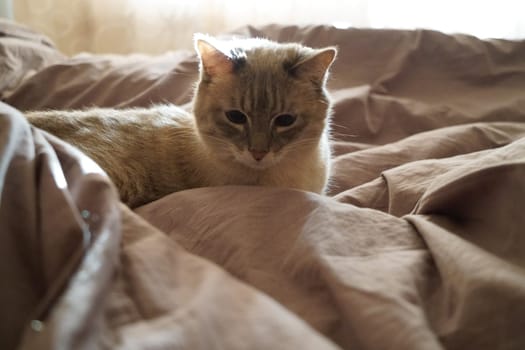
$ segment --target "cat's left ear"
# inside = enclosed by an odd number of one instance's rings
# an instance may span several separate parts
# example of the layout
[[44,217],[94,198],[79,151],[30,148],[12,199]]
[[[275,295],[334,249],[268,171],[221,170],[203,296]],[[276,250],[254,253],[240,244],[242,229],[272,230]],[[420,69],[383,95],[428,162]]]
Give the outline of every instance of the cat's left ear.
[[300,62],[293,67],[294,73],[301,77],[307,78],[311,80],[320,82],[324,81],[327,72],[331,65],[335,59],[337,54],[337,49],[334,47],[327,47],[329,48],[320,49],[315,52],[309,57]]
[[232,72],[234,68],[234,63],[230,57],[219,49],[218,44],[213,42],[213,39],[201,34],[196,34],[194,38],[196,50],[199,56],[201,63],[201,68],[207,75],[211,77],[224,75]]

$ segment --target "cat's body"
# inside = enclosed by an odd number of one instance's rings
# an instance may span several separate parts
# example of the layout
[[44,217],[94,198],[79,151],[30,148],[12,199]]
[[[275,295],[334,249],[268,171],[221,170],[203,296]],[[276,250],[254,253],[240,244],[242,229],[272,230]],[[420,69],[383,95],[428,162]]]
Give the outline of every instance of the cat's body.
[[74,144],[104,169],[116,185],[124,202],[133,207],[149,202],[169,193],[189,188],[226,185],[230,184],[280,186],[297,188],[320,193],[324,187],[328,169],[328,143],[324,141],[324,149],[313,146],[310,152],[301,151],[296,153],[290,161],[265,169],[252,169],[236,162],[226,162],[211,155],[203,145],[195,128],[193,116],[178,107],[167,105],[141,109],[93,109],[82,111],[62,111],[30,112],[27,116],[31,124],[47,131],[69,143]]
[[241,42],[245,45],[219,48],[220,43],[197,39],[197,47],[201,60],[201,77],[194,100],[193,115],[175,106],[157,106],[145,109],[93,109],[81,111],[51,111],[26,113],[29,122],[76,146],[93,159],[106,171],[119,190],[122,200],[132,208],[176,191],[197,187],[227,185],[255,185],[288,187],[321,193],[326,186],[330,167],[330,151],[328,142],[327,115],[329,111],[329,101],[324,88],[327,70],[335,55],[335,49],[314,50],[295,44],[278,44],[260,39]]

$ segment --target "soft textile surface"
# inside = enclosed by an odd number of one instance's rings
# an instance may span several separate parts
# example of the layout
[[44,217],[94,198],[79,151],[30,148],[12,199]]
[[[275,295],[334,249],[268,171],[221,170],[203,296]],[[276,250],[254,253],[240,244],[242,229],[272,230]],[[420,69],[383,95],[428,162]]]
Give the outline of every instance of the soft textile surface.
[[0,98],[6,96],[10,91],[20,85],[23,80],[48,65],[56,63],[65,59],[64,55],[56,50],[53,43],[45,36],[37,33],[26,27],[0,18]]
[[[213,347],[233,349],[278,347],[314,349],[335,349],[333,345],[269,297],[238,281],[216,266],[184,251],[180,246],[133,214],[125,206],[118,203],[116,191],[94,163],[70,146],[43,132],[31,128],[19,113],[2,104],[0,108],[2,196],[0,204],[1,255],[3,260],[0,275],[4,286],[0,291],[0,303],[2,311],[0,347],[6,349],[17,345],[23,349],[74,349],[106,347],[137,348],[169,348],[208,349]],[[44,322],[43,328],[35,326],[36,319]]]
[[[335,159],[330,193],[327,197],[286,189],[231,186],[195,189],[172,194],[131,212],[118,203],[109,181],[72,148],[42,132],[30,128],[15,109],[3,105],[0,117],[0,220],[3,286],[0,297],[2,310],[1,347],[40,348],[116,348],[239,349],[243,348],[447,349],[523,349],[525,345],[525,215],[525,42],[483,41],[467,36],[450,36],[428,31],[341,30],[329,27],[275,27],[243,28],[237,34],[308,43],[312,46],[339,45],[340,52],[329,82],[334,101],[333,127]],[[104,105],[127,106],[170,101],[182,104],[189,101],[196,70],[195,57],[183,52],[150,58],[81,56],[45,68],[24,82],[4,100],[19,110]],[[64,79],[77,89],[67,90]],[[168,65],[165,57],[178,57]]]

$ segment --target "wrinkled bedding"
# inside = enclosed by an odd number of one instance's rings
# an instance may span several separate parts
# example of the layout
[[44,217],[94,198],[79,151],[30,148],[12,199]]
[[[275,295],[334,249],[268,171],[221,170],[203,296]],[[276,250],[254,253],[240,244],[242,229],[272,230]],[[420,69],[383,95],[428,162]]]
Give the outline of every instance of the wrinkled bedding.
[[[71,146],[27,124],[21,113],[25,110],[98,106],[130,107],[169,102],[188,107],[198,66],[194,53],[183,51],[153,57],[144,55],[117,56],[84,54],[67,58],[40,36],[0,36],[1,52],[8,52],[18,45],[37,48],[10,56],[1,77],[12,76],[9,89],[0,90],[0,279],[0,348],[39,349],[442,349],[525,349],[525,156],[525,41],[483,40],[463,35],[446,35],[431,31],[341,29],[325,26],[271,26],[241,28],[234,35],[267,37],[274,40],[302,42],[313,47],[337,45],[340,51],[329,84],[334,104],[332,120],[334,159],[330,190],[327,197],[289,189],[236,186],[194,189],[175,193],[132,211],[120,203],[114,187],[97,165]],[[34,72],[28,74],[16,61],[39,62]],[[9,34],[20,29],[12,23]]]

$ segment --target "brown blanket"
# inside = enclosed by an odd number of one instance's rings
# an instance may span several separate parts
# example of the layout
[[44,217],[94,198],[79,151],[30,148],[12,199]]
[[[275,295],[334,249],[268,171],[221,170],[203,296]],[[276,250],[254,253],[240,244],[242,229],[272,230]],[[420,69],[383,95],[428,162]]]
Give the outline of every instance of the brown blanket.
[[525,214],[525,42],[485,41],[462,35],[449,36],[429,31],[342,30],[329,27],[286,27],[273,25],[257,29],[248,27],[236,33],[285,41],[300,41],[312,46],[339,45],[340,53],[330,83],[335,105],[333,127],[335,158],[330,196],[323,196],[286,189],[232,186],[189,190],[173,194],[131,212],[119,203],[112,185],[95,164],[70,146],[41,131],[30,128],[17,110],[95,106],[132,106],[167,101],[183,104],[189,101],[196,72],[195,57],[186,51],[156,57],[138,56],[122,57],[84,55],[48,63],[32,76],[24,77],[16,89],[3,94],[6,104],[0,105],[0,268],[1,348],[42,349],[127,348],[138,349],[511,349],[525,349]]

